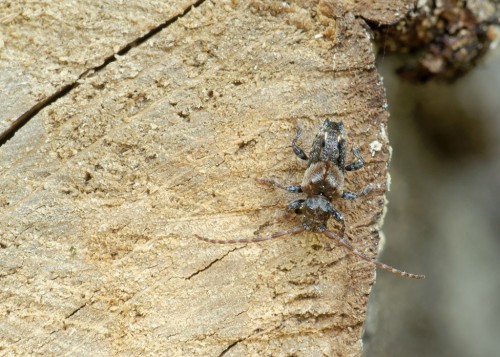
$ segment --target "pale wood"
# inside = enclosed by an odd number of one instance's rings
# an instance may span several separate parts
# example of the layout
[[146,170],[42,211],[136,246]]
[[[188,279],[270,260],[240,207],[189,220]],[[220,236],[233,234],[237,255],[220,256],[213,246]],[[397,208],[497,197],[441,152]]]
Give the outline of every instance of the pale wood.
[[10,2],[0,2],[0,86],[2,93],[0,116],[0,140],[41,105],[45,105],[55,95],[66,87],[71,85],[105,63],[135,40],[139,39],[155,28],[180,15],[197,1],[193,0],[165,1],[159,6],[156,0],[131,1],[112,0],[102,1],[87,0],[71,1],[53,1],[49,0],[35,1],[18,0]]
[[[254,178],[273,176],[290,183],[299,182],[304,166],[289,149],[298,122],[304,127],[303,147],[308,150],[310,141],[324,118],[344,121],[351,146],[359,146],[367,162],[366,168],[346,177],[349,190],[361,190],[369,183],[380,189],[358,201],[335,203],[346,217],[347,233],[354,245],[370,256],[376,256],[380,221],[383,212],[389,153],[386,131],[387,114],[384,90],[374,65],[374,53],[364,22],[344,5],[329,3],[290,5],[280,2],[205,2],[118,60],[82,80],[79,85],[34,117],[0,149],[0,350],[6,354],[87,355],[256,356],[359,356],[368,295],[374,280],[374,268],[323,237],[311,233],[262,244],[216,246],[194,239],[194,234],[220,238],[246,237],[292,226],[298,221],[283,219],[283,207],[297,196],[257,185]],[[387,12],[386,20],[395,18],[394,12]]]

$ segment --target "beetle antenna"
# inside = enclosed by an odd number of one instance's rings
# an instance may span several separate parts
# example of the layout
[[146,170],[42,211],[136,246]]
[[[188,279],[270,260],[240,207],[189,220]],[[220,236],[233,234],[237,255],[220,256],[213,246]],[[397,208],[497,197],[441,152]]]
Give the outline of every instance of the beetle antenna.
[[351,252],[356,255],[360,258],[377,266],[392,273],[403,277],[415,279],[424,279],[425,275],[412,274],[398,269],[368,257],[352,246],[345,238],[341,238],[336,234],[324,228],[320,231],[329,238],[337,241]]
[[195,234],[195,237],[201,240],[211,243],[223,244],[230,243],[249,243],[260,242],[282,237],[288,235],[294,235],[302,232],[306,229],[302,226],[297,226],[290,229],[283,231],[276,232],[262,237],[257,237],[238,239],[225,240],[213,239],[206,238]]

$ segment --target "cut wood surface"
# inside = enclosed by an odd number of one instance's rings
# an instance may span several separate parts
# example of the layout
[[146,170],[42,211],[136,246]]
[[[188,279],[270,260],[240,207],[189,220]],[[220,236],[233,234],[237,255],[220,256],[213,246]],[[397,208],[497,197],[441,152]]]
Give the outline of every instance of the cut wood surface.
[[[297,225],[301,217],[284,217],[284,207],[298,196],[257,184],[255,177],[275,177],[286,183],[299,183],[305,167],[289,148],[298,124],[304,128],[300,146],[309,151],[311,139],[325,118],[344,122],[351,149],[358,146],[368,165],[346,177],[347,190],[358,191],[370,184],[377,189],[360,200],[334,203],[345,216],[349,240],[364,253],[376,258],[387,177],[389,150],[386,133],[387,114],[384,90],[374,64],[374,52],[365,19],[389,24],[405,14],[408,4],[392,1],[366,2],[363,6],[346,2],[202,2],[183,14],[187,1],[173,6],[152,1],[128,2],[125,8],[112,7],[112,15],[96,6],[77,5],[59,14],[52,3],[25,4],[17,18],[3,23],[0,83],[11,83],[0,92],[6,120],[14,123],[23,113],[39,111],[0,148],[0,355],[120,355],[159,354],[173,356],[360,356],[361,336],[368,296],[375,277],[373,267],[322,236],[311,233],[259,244],[214,245],[195,239],[194,234],[223,239],[261,235]],[[70,23],[75,32],[65,41],[55,41],[53,37],[36,35],[44,23],[24,15],[34,10],[57,19],[46,24]],[[76,55],[84,63],[55,70],[43,53]],[[46,97],[58,92],[67,80],[80,79],[48,102]],[[135,46],[130,39],[152,29],[152,34]],[[106,62],[110,52],[128,46],[132,48]],[[100,23],[99,27],[77,25],[85,17]],[[32,36],[31,43],[15,42],[22,33]]]
[[115,54],[121,53],[133,42],[140,39],[159,27],[168,25],[170,19],[182,14],[195,0],[168,1],[160,5],[156,0],[130,1],[98,1],[86,0],[77,2],[44,0],[36,2],[22,1],[1,1],[0,6],[0,83],[2,91],[2,106],[0,112],[0,141],[20,123],[24,123],[35,112],[66,92],[79,80],[113,59]]

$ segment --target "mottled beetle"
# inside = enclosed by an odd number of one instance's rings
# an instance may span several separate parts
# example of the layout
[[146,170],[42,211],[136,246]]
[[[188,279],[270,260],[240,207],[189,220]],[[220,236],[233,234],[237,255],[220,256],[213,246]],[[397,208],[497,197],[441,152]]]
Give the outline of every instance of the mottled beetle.
[[[330,202],[337,198],[350,199],[358,198],[358,194],[344,190],[344,175],[346,171],[354,171],[363,167],[365,163],[358,150],[353,150],[356,161],[346,165],[347,144],[343,122],[333,122],[327,119],[314,139],[309,157],[305,153],[297,144],[301,134],[300,127],[292,143],[292,149],[301,160],[308,160],[308,164],[301,184],[285,186],[274,179],[258,179],[258,181],[265,184],[279,187],[293,193],[304,193],[308,196],[304,199],[295,200],[288,204],[287,210],[303,215],[304,219],[301,225],[284,231],[277,232],[261,237],[255,237],[243,239],[225,240],[210,239],[196,235],[200,239],[207,242],[223,244],[228,243],[239,243],[260,242],[288,235],[293,235],[306,231],[319,232],[336,241],[360,258],[393,273],[404,277],[416,279],[424,279],[425,275],[418,275],[405,272],[368,257],[356,249],[344,238],[345,224],[343,216]],[[327,229],[327,222],[331,216],[341,224],[340,236]],[[360,194],[366,194],[366,190]]]

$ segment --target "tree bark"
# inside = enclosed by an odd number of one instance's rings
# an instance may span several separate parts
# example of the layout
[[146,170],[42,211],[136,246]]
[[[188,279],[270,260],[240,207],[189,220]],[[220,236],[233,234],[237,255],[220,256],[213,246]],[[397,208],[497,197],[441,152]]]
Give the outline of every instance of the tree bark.
[[[346,189],[359,192],[369,184],[378,189],[357,201],[333,202],[346,218],[346,235],[361,252],[376,257],[386,188],[389,147],[386,134],[387,111],[384,90],[374,65],[375,57],[365,19],[383,24],[392,23],[407,12],[409,2],[380,1],[354,5],[340,2],[198,2],[196,7],[157,6],[145,0],[107,8],[78,5],[62,13],[51,4],[24,4],[19,15],[5,7],[1,77],[2,103],[6,103],[2,124],[5,142],[0,149],[0,280],[0,350],[7,354],[88,355],[163,354],[173,356],[285,356],[352,356],[361,355],[361,333],[375,269],[324,237],[311,233],[259,244],[213,245],[195,239],[194,234],[223,239],[260,235],[298,225],[301,217],[284,217],[285,204],[298,196],[258,185],[255,177],[276,177],[286,183],[299,183],[305,168],[289,148],[298,124],[304,129],[300,144],[308,151],[313,136],[326,118],[344,122],[351,149],[358,146],[368,165],[360,171],[346,174]],[[62,22],[75,31],[61,31],[61,40],[50,36]],[[30,42],[21,42],[22,34],[30,35]],[[70,61],[58,52],[79,58]]]

